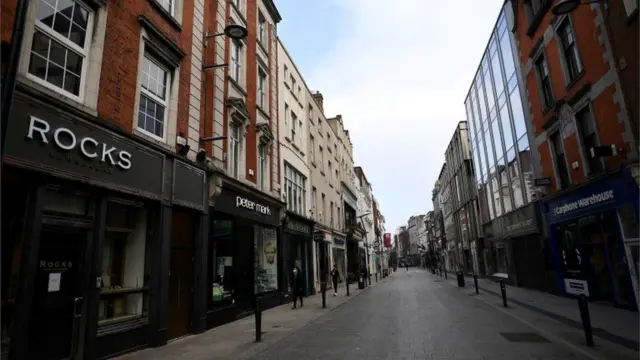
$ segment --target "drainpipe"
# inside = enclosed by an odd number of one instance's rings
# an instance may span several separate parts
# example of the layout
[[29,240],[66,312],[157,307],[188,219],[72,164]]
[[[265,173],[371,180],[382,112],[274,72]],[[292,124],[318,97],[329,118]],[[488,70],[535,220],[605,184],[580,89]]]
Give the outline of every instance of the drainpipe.
[[12,41],[10,57],[7,69],[6,75],[3,80],[2,86],[1,111],[1,141],[0,158],[3,156],[8,122],[15,90],[18,66],[20,61],[20,56],[27,13],[29,5],[29,0],[18,0],[15,18],[12,33]]

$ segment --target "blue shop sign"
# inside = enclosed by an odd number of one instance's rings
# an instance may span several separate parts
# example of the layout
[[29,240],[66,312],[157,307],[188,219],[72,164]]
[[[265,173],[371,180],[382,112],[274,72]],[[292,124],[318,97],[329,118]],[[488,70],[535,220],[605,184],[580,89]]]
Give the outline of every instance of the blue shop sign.
[[625,170],[615,176],[598,181],[575,190],[568,194],[548,201],[546,206],[547,212],[547,219],[550,224],[557,223],[619,207],[638,200],[638,188],[634,181]]
[[343,245],[345,244],[345,240],[341,238],[334,237],[334,244],[339,245]]

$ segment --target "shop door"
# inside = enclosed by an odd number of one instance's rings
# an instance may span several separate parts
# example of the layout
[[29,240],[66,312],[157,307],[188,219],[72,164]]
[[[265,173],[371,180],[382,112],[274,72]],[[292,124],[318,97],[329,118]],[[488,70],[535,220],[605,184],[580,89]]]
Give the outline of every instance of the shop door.
[[194,235],[193,223],[189,215],[190,214],[174,211],[172,219],[172,240],[171,249],[169,295],[168,306],[169,315],[168,322],[167,336],[169,340],[181,337],[190,333],[190,319],[192,306],[193,282],[193,270],[194,266],[193,259],[193,233]]
[[33,301],[30,314],[29,339],[29,359],[51,360],[70,359],[80,358],[79,351],[83,312],[83,281],[85,248],[89,235],[88,229],[80,227],[66,227],[43,224],[41,234]]
[[253,228],[248,226],[238,226],[235,230],[234,236],[235,244],[234,268],[236,283],[235,282],[236,290],[234,296],[236,305],[242,309],[251,309],[254,292],[254,263],[253,265],[254,233]]

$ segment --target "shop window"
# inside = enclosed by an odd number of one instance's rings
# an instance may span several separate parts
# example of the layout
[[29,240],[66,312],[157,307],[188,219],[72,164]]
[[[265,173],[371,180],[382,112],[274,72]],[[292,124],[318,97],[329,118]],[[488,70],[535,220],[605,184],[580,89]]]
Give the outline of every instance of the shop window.
[[212,243],[209,261],[211,265],[211,282],[212,286],[211,293],[211,300],[209,304],[210,308],[221,306],[230,305],[234,303],[234,290],[235,288],[233,278],[233,223],[229,220],[217,219],[213,221],[212,234]]
[[640,231],[638,225],[638,221],[634,209],[632,205],[627,205],[620,208],[618,212],[621,230],[626,241],[640,238]]
[[147,211],[139,204],[126,204],[110,201],[107,206],[106,226],[105,237],[102,252],[102,263],[101,286],[99,310],[99,322],[100,326],[147,316],[147,311],[149,276],[147,256]]
[[275,229],[256,226],[254,228],[254,268],[255,274],[254,293],[258,294],[277,290],[278,286],[278,273],[277,250],[277,233]]
[[508,261],[507,250],[505,246],[501,244],[496,244],[495,250],[496,272],[499,273],[508,274]]
[[623,241],[621,241],[616,224],[616,214],[612,210],[601,214],[601,219],[603,235],[603,240],[606,244],[607,256],[610,269],[609,271],[613,281],[611,285],[614,298],[619,305],[628,306],[635,302],[632,289],[627,256]]

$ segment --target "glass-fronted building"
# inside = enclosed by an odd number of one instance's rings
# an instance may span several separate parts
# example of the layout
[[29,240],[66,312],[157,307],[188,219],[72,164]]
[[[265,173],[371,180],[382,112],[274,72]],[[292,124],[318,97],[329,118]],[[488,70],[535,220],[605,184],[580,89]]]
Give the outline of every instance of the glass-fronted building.
[[532,270],[541,270],[540,264],[544,264],[544,259],[525,258],[525,253],[544,246],[538,229],[540,224],[533,184],[534,171],[518,73],[514,53],[515,49],[513,35],[509,28],[512,23],[511,5],[507,1],[493,30],[488,44],[466,99],[465,104],[469,128],[469,136],[477,183],[478,207],[485,242],[484,253],[487,274],[506,279],[512,284],[539,288],[544,287],[544,279],[535,278],[535,274],[526,274]]

